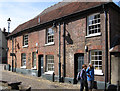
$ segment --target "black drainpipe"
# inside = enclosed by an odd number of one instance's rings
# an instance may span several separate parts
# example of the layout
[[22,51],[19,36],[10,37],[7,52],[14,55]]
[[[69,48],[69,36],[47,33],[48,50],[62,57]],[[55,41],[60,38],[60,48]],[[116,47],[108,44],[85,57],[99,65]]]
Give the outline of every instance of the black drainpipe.
[[[12,36],[12,54],[14,51],[14,41]],[[13,71],[14,64],[13,55],[12,58],[12,73],[14,70]]]
[[108,32],[107,29],[108,31],[107,26],[107,11],[105,9],[105,5],[103,5],[103,7],[105,18],[105,91],[106,91],[107,84],[108,80]]
[[61,82],[61,24],[59,22],[59,82]]
[[65,23],[63,21],[63,79],[65,82],[66,71],[65,67],[66,69],[65,64],[66,66],[65,61],[66,61],[65,58]]

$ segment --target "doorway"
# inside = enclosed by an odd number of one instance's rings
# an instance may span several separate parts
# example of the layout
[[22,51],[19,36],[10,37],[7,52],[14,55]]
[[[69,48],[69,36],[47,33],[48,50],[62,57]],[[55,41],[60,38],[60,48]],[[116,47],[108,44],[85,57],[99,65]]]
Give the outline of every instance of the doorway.
[[76,80],[78,72],[80,72],[82,68],[82,66],[84,63],[84,53],[78,53],[74,55],[74,74],[75,84],[77,81]]
[[43,67],[44,69],[43,64],[43,55],[38,55],[38,77],[42,76],[42,75],[44,71],[44,70]]

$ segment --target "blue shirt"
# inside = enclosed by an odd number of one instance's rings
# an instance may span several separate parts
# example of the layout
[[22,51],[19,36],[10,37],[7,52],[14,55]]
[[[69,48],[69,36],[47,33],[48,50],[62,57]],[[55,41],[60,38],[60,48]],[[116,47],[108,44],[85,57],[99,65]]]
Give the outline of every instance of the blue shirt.
[[[94,68],[90,69],[90,67],[88,67],[86,71],[87,75],[87,80],[90,81],[94,81]],[[90,76],[91,77],[88,76],[89,74]]]

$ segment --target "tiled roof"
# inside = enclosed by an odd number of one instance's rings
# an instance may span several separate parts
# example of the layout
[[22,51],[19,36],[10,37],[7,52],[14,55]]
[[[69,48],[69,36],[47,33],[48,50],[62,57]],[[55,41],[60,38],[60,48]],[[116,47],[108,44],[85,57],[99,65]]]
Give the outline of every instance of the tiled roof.
[[19,32],[32,27],[35,26],[37,26],[39,24],[38,21],[39,16],[40,18],[40,24],[42,24],[56,19],[72,14],[78,12],[94,7],[105,3],[106,2],[73,2],[69,3],[63,2],[66,4],[62,5],[60,4],[62,3],[58,3],[58,6],[57,4],[54,6],[48,8],[48,11],[47,9],[45,10],[39,15],[33,19],[29,20],[29,21],[22,24],[17,27],[9,36],[13,35]]

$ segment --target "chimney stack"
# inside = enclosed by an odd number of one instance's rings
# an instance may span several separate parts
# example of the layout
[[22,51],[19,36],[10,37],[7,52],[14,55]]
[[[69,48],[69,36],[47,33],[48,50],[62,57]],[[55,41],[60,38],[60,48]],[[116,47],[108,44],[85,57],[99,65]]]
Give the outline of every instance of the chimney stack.
[[7,29],[3,28],[3,32],[6,32],[6,30]]

